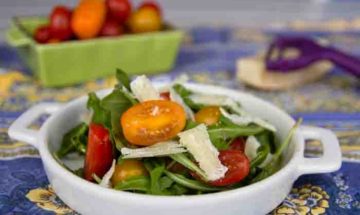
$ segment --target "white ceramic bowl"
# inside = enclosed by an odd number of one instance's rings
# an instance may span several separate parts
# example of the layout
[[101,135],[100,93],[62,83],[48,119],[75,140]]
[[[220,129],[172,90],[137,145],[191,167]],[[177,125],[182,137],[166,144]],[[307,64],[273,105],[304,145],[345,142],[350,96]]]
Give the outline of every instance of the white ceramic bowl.
[[[53,188],[60,198],[73,209],[83,214],[97,214],[166,215],[195,215],[204,214],[208,215],[265,214],[269,212],[282,202],[289,192],[295,180],[301,175],[306,174],[331,172],[339,169],[341,164],[341,153],[337,138],[331,131],[316,127],[301,126],[294,135],[290,145],[283,155],[284,159],[281,170],[266,179],[251,185],[233,190],[209,194],[189,196],[157,196],[131,193],[104,188],[89,182],[71,173],[57,163],[51,154],[59,148],[64,133],[81,121],[81,116],[86,110],[87,95],[65,104],[51,103],[38,104],[21,115],[12,125],[9,129],[9,134],[11,138],[29,143],[38,148],[49,180]],[[240,102],[246,110],[271,122],[278,130],[277,138],[283,139],[295,122],[289,115],[273,105],[267,102],[248,94],[218,87],[194,84],[185,85],[195,91],[229,96]],[[304,158],[304,145],[306,139],[319,139],[323,145],[323,156],[319,158]],[[38,132],[27,127],[42,114],[51,114]],[[98,91],[99,97],[108,94],[111,90]]]

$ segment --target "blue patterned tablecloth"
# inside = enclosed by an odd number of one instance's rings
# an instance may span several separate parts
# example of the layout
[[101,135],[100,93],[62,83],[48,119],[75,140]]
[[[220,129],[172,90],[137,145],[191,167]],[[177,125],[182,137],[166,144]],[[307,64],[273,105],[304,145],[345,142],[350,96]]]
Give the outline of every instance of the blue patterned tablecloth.
[[[320,81],[296,89],[279,92],[266,92],[247,87],[235,79],[235,60],[241,57],[252,55],[265,48],[269,40],[269,34],[255,29],[235,29],[224,27],[200,27],[189,31],[181,48],[175,68],[169,73],[150,77],[154,80],[171,80],[183,73],[187,74],[196,82],[220,85],[249,92],[272,102],[292,114],[296,118],[302,116],[307,124],[325,127],[335,131],[341,143],[344,161],[340,170],[334,173],[302,176],[296,182],[292,191],[280,206],[271,213],[276,214],[360,214],[360,82],[344,74],[336,68]],[[34,147],[21,142],[15,142],[10,140],[7,134],[8,127],[22,112],[34,104],[43,101],[51,101],[64,102],[90,91],[113,86],[114,78],[101,79],[70,87],[51,89],[43,88],[29,76],[29,72],[20,61],[13,49],[4,44],[0,44],[0,67],[7,68],[6,72],[0,73],[0,214],[76,214],[76,212],[64,205],[50,187],[37,151]],[[360,55],[360,37],[355,35],[337,34],[322,34],[321,36],[345,50]],[[307,153],[315,155],[320,152],[318,143],[313,141],[308,144]]]

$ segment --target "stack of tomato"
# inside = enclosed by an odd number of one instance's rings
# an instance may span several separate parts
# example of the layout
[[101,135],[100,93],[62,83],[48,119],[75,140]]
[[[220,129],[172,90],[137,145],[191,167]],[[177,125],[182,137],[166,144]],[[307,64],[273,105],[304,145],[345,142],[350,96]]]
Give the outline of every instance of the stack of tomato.
[[159,31],[163,25],[161,8],[155,1],[143,1],[135,11],[132,10],[132,3],[128,0],[81,0],[77,7],[73,10],[65,6],[61,5],[54,7],[49,17],[49,24],[38,27],[34,34],[34,39],[40,43],[52,43],[70,40],[73,39],[87,39],[104,36],[118,36],[127,33],[137,33]]

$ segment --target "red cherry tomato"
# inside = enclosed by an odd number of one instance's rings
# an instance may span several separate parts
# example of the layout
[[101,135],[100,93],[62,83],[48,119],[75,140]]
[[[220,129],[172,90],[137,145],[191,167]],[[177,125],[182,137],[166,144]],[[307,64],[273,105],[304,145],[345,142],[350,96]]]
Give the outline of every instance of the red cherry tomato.
[[43,25],[45,26],[41,26],[37,28],[34,35],[34,39],[39,43],[47,43],[51,37],[50,28],[48,25]]
[[114,19],[120,24],[124,24],[130,16],[132,9],[131,3],[127,0],[106,0],[106,4],[108,9],[109,15]]
[[213,181],[207,182],[210,184],[214,186],[228,186],[237,183],[241,181],[249,174],[250,168],[250,163],[248,159],[245,155],[245,154],[237,150],[222,150],[221,152],[220,150],[219,158],[223,165],[225,165],[228,169],[223,178]]
[[246,143],[244,139],[245,138],[239,137],[234,140],[233,141],[230,145],[229,148],[231,150],[238,150],[242,152],[246,151],[245,150],[245,143]]
[[155,10],[156,10],[160,17],[161,15],[162,17],[162,10],[160,6],[156,1],[146,0],[144,1],[140,4],[139,9],[147,7],[151,8]]
[[161,94],[160,92],[160,97],[164,100],[170,100],[170,92],[162,92]]
[[112,164],[112,160],[114,159],[113,148],[108,130],[100,124],[91,123],[89,127],[88,141],[85,159],[84,170],[84,177],[86,180],[93,181],[92,175],[95,174],[99,177],[103,177],[104,174],[108,171]]
[[62,41],[70,39],[73,35],[71,27],[71,17],[72,13],[70,9],[64,6],[59,5],[54,8],[51,13],[50,18],[50,27],[52,38],[57,39]]
[[122,35],[124,31],[123,27],[116,22],[115,20],[111,19],[107,19],[103,25],[100,31],[100,36],[115,36]]

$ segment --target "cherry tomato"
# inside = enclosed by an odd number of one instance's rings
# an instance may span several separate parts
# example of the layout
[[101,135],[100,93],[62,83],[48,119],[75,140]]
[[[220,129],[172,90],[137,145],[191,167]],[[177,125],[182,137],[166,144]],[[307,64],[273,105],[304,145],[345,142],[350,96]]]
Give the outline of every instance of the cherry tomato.
[[241,181],[249,174],[250,168],[250,163],[248,159],[245,155],[245,154],[237,150],[222,150],[221,152],[220,150],[219,158],[223,165],[225,165],[228,169],[223,178],[213,181],[207,182],[210,184],[214,186],[228,186],[237,183]]
[[78,6],[74,11],[72,16],[71,25],[72,29],[76,36],[80,39],[87,39],[96,37],[100,31],[105,20],[106,16],[106,8],[105,3],[101,0],[82,0]]
[[100,36],[115,36],[122,35],[124,31],[123,27],[118,24],[115,20],[111,19],[107,19],[103,25],[100,31]]
[[141,161],[129,159],[125,160],[124,159],[121,163],[116,165],[114,173],[111,178],[111,182],[114,186],[115,185],[118,183],[128,179],[132,177],[141,176],[147,175],[148,174],[146,169]]
[[72,37],[71,20],[71,10],[68,8],[64,6],[59,5],[54,8],[51,13],[50,18],[50,26],[51,34],[53,39],[57,39],[61,41],[67,40],[71,38]]
[[237,150],[243,152],[245,151],[245,143],[246,143],[244,139],[245,138],[239,137],[234,140],[232,142],[229,147],[229,149],[233,150]]
[[131,15],[130,19],[129,20],[129,27],[132,32],[135,33],[151,32],[160,30],[162,26],[162,22],[161,18],[157,12],[154,9],[147,7],[140,9]]
[[153,9],[160,15],[158,16],[162,16],[162,11],[160,5],[155,1],[148,0],[144,1],[140,4],[139,9],[148,7]]
[[84,177],[86,180],[93,181],[92,175],[95,174],[99,177],[103,177],[104,174],[108,171],[112,164],[113,158],[114,160],[113,148],[108,130],[100,124],[91,123],[89,127],[88,141],[85,158],[84,171]]
[[162,92],[161,94],[160,92],[160,97],[165,100],[170,100],[170,92]]
[[132,9],[131,3],[127,0],[106,0],[106,4],[109,11],[109,15],[114,19],[120,24],[124,24],[130,16]]
[[203,123],[207,125],[211,125],[216,124],[219,120],[221,114],[220,111],[219,107],[215,106],[208,106],[199,110],[195,115],[195,121],[199,123]]
[[38,27],[35,32],[34,35],[34,39],[39,43],[47,43],[51,37],[50,27],[48,25],[45,25]]
[[174,102],[165,100],[149,100],[151,101],[146,101],[133,106],[124,113],[121,118],[121,124],[125,138],[131,143],[135,145],[151,145],[158,142],[168,140],[174,137],[185,127],[186,121],[186,115],[184,109],[178,104]]

